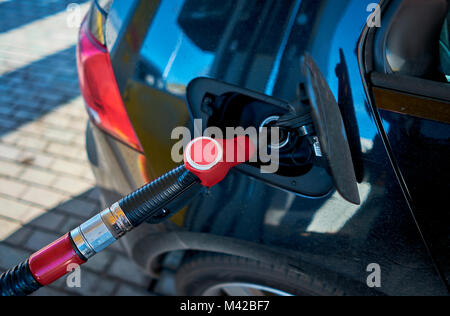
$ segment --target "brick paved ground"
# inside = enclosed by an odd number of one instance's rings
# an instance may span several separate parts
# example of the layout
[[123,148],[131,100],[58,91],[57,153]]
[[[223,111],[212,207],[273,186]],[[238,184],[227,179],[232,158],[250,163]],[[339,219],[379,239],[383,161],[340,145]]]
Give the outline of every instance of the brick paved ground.
[[[75,63],[75,48],[77,29],[68,27],[67,21],[69,12],[65,10],[69,3],[82,3],[86,1],[40,0],[0,0],[0,198],[0,272],[25,259],[30,254],[78,225],[100,209],[99,199],[85,153],[84,134],[87,118],[79,91]],[[36,295],[148,295],[145,289],[149,281],[125,255],[122,246],[118,244],[95,257],[82,268],[81,288],[68,288],[65,279],[50,287],[40,290]],[[80,8],[84,12],[88,8],[85,2]]]

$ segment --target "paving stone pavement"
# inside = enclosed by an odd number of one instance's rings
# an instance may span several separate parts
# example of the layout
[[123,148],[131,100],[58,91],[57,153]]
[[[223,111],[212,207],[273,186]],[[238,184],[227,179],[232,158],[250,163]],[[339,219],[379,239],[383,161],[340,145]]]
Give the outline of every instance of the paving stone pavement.
[[[66,7],[72,3],[80,3],[80,18],[90,5],[87,1],[62,0],[0,0],[0,224],[0,272],[22,261],[32,253],[76,226],[100,210],[99,196],[94,186],[95,182],[87,161],[84,134],[87,117],[79,90],[75,59],[75,48],[78,29],[66,23],[72,17]],[[117,244],[95,257],[81,268],[81,288],[69,288],[64,278],[49,287],[41,289],[35,295],[149,295],[145,287],[150,281],[126,256],[121,245]]]

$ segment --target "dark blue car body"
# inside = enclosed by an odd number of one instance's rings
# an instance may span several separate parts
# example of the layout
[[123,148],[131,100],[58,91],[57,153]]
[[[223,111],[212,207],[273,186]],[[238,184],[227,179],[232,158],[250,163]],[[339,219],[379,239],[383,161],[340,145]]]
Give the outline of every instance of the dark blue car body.
[[[249,258],[297,271],[315,280],[329,284],[339,294],[382,295],[448,295],[449,260],[448,197],[450,190],[450,127],[444,115],[432,117],[402,110],[401,97],[431,100],[439,105],[450,102],[443,97],[393,89],[386,83],[394,74],[379,65],[378,37],[390,24],[401,1],[386,1],[381,4],[383,11],[380,27],[367,27],[371,0],[219,1],[205,5],[205,1],[178,0],[174,1],[125,1],[115,0],[108,14],[106,41],[119,87],[133,126],[144,150],[146,172],[149,178],[155,178],[178,165],[170,159],[171,148],[177,140],[171,139],[171,131],[178,126],[192,127],[193,116],[186,102],[186,86],[196,77],[210,77],[289,102],[295,99],[299,83],[303,80],[301,59],[308,52],[315,61],[339,105],[352,155],[361,203],[357,206],[345,200],[334,188],[332,178],[323,167],[314,167],[310,172],[294,177],[273,175],[274,181],[251,176],[241,170],[233,170],[223,182],[198,196],[169,221],[156,225],[147,224],[125,239],[127,250],[140,266],[155,276],[160,275],[167,254],[190,251],[222,253]],[[106,205],[144,184],[141,154],[90,124],[87,135],[89,157]],[[369,287],[367,281],[374,263],[381,268],[381,287]],[[401,94],[384,103],[390,92]],[[416,76],[418,80],[433,81],[433,79]]]

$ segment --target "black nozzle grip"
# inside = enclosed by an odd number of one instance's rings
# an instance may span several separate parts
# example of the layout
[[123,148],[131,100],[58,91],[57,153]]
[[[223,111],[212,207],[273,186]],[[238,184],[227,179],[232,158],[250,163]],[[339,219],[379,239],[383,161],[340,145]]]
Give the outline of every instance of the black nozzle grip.
[[184,165],[182,165],[167,173],[130,194],[119,201],[119,205],[132,225],[136,227],[153,216],[158,216],[160,210],[179,196],[193,185],[200,183],[200,179],[195,175],[186,169]]

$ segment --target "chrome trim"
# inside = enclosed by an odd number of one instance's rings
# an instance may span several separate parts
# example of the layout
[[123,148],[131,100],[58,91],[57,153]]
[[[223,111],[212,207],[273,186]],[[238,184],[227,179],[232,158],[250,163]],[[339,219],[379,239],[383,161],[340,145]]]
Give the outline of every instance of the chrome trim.
[[80,226],[80,230],[86,242],[90,245],[93,250],[97,253],[104,249],[111,244],[117,240],[113,235],[103,221],[100,214],[98,214]]
[[[268,117],[260,124],[259,131],[261,134],[264,127],[269,128],[265,125],[267,125],[272,122],[279,121],[277,120],[281,117],[276,115]],[[285,140],[280,144],[281,143],[275,144],[268,144],[269,148],[277,150],[282,148],[288,144],[290,140],[290,132],[288,132],[288,133]]]
[[300,135],[302,136],[306,136],[313,133],[314,132],[314,128],[312,124],[308,124],[308,125],[301,126],[298,130]]
[[109,208],[104,210],[100,215],[103,221],[107,227],[116,239],[120,238],[128,232],[133,229],[132,225],[121,208],[119,203],[115,203]]
[[94,250],[85,239],[80,229],[80,227],[77,227],[70,232],[70,237],[71,235],[72,240],[79,252],[80,253],[82,254],[85,259],[88,259],[94,255],[95,255],[95,251]]
[[313,147],[315,155],[315,156],[320,157],[324,156],[323,155],[320,143],[319,138],[318,136],[314,136],[313,139]]
[[121,208],[118,202],[96,215],[70,232],[71,237],[78,250],[87,260],[110,245],[129,231],[133,229],[132,225]]

